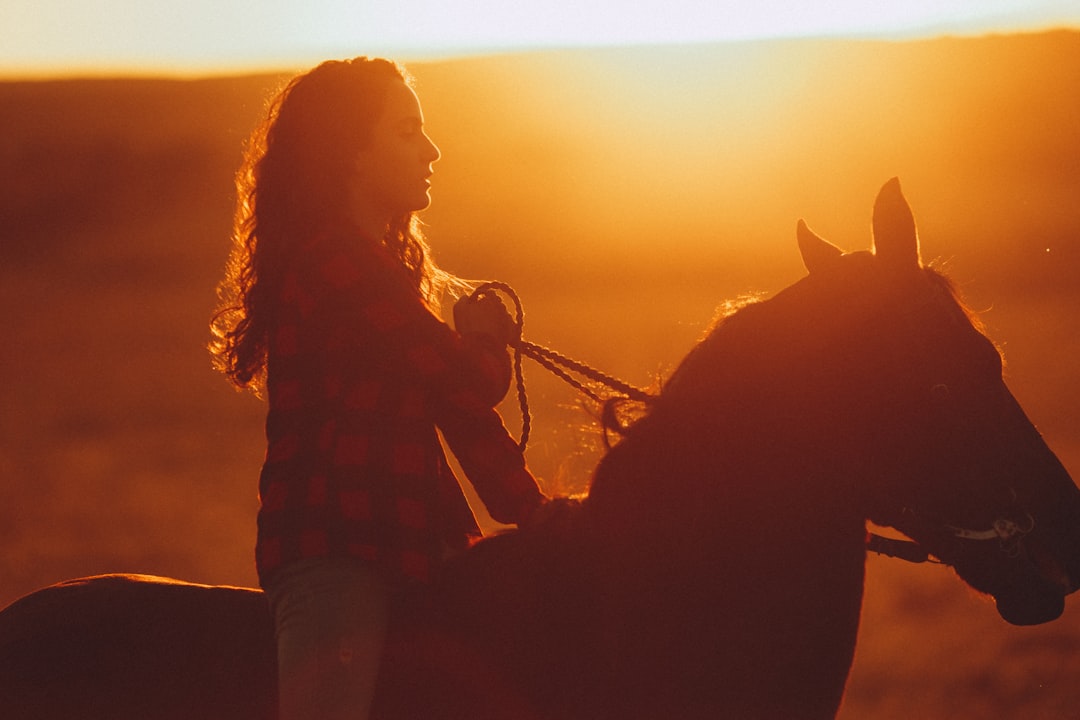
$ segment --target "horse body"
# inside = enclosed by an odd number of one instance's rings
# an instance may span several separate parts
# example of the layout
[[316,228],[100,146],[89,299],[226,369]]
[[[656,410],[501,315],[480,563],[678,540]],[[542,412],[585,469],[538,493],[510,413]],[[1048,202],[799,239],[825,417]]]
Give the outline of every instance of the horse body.
[[[1004,619],[1019,625],[1053,620],[1080,582],[1080,493],[1004,385],[998,351],[973,323],[942,275],[921,266],[913,218],[895,180],[880,193],[874,214],[874,252],[843,254],[799,224],[799,242],[810,275],[777,295],[728,316],[685,359],[647,413],[600,462],[588,499],[545,525],[487,539],[451,565],[431,589],[403,599],[395,619],[376,703],[378,717],[555,719],[685,717],[832,718],[837,712],[853,657],[861,604],[867,519],[905,532],[977,590],[993,595]],[[273,640],[260,594],[252,591],[107,578],[42,590],[0,613],[0,713],[11,718],[69,717],[48,699],[74,685],[83,718],[273,718]],[[106,666],[131,675],[113,680]],[[125,712],[87,712],[102,705]]]
[[10,605],[0,615],[0,717],[18,720],[65,718],[188,720],[194,718],[250,720],[276,718],[276,652],[273,629],[262,593],[251,589],[193,584],[149,576],[108,575],[65,582],[40,590]]

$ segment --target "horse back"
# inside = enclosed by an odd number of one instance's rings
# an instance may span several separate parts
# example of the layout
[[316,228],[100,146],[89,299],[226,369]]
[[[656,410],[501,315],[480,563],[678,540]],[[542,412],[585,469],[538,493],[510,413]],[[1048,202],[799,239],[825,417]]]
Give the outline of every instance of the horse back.
[[267,720],[276,717],[276,654],[272,624],[262,592],[251,589],[202,585],[149,576],[106,575],[63,582],[32,593],[0,611],[0,716],[9,720],[57,720],[61,718],[173,720],[195,718],[242,720]]

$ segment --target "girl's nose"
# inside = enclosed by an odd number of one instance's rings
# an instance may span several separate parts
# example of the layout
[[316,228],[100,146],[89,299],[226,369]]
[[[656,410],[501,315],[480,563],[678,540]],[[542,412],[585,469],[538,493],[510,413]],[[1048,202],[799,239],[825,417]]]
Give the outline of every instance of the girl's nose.
[[439,149],[429,137],[425,135],[429,152],[428,151],[429,162],[436,162],[441,156]]

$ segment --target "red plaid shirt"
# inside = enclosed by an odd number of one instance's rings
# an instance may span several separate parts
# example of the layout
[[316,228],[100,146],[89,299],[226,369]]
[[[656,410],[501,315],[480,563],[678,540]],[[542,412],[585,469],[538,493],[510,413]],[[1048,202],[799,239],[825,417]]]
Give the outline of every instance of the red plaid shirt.
[[507,524],[522,521],[543,499],[521,453],[494,408],[509,388],[510,366],[507,351],[478,337],[463,338],[431,314],[410,286],[399,263],[384,250],[355,238],[320,238],[286,271],[268,346],[268,448],[261,475],[256,566],[263,586],[281,566],[301,559],[348,555],[382,565],[396,577],[424,580],[447,547],[461,548],[480,531],[445,457],[437,435],[437,426],[494,518]]

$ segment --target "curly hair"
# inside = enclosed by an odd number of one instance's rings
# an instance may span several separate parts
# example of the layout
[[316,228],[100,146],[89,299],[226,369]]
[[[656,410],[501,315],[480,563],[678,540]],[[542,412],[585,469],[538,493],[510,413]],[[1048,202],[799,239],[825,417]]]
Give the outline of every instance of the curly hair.
[[[268,331],[282,275],[299,243],[317,229],[342,223],[347,216],[348,193],[356,155],[365,146],[383,109],[388,88],[396,81],[412,86],[413,78],[400,66],[389,60],[362,58],[328,61],[292,79],[271,101],[265,119],[254,129],[246,145],[244,160],[236,177],[237,200],[232,233],[232,248],[218,292],[219,303],[211,321],[210,351],[213,363],[235,386],[260,394],[265,385]],[[433,307],[445,275],[434,265],[417,216],[410,212],[392,220],[382,244],[402,263],[422,299]]]

